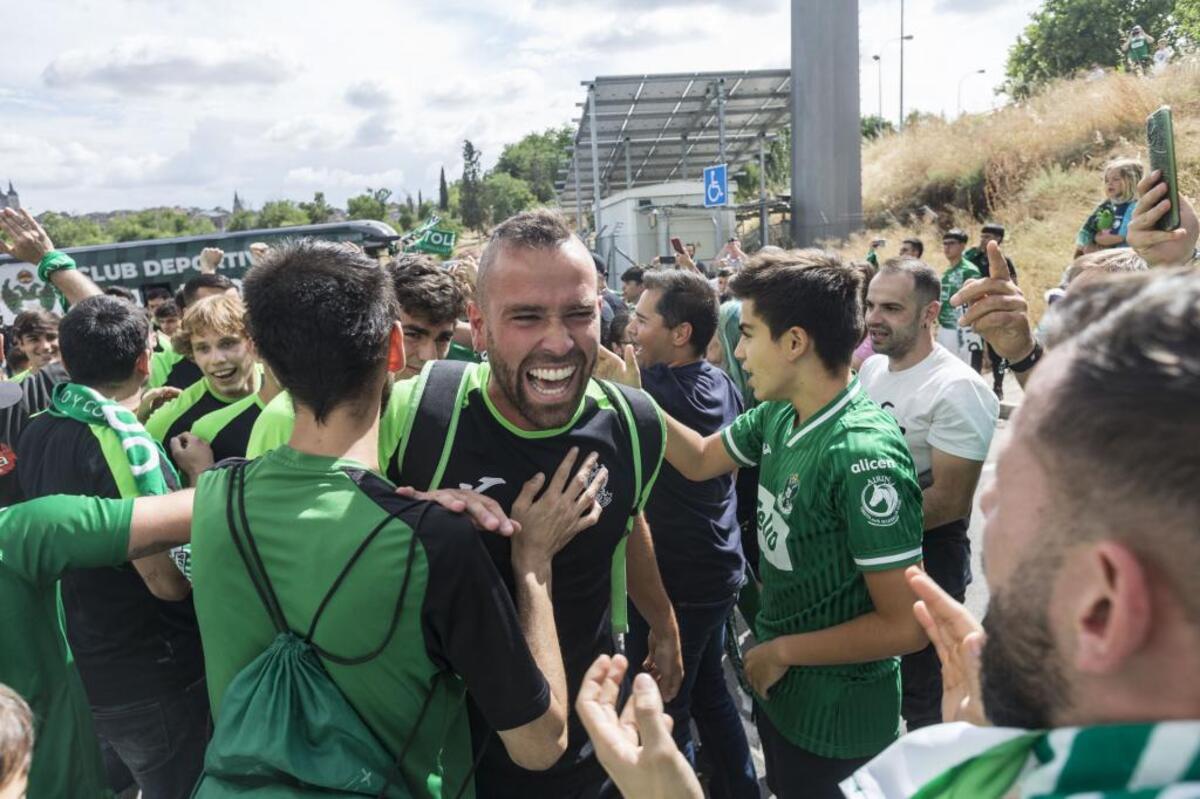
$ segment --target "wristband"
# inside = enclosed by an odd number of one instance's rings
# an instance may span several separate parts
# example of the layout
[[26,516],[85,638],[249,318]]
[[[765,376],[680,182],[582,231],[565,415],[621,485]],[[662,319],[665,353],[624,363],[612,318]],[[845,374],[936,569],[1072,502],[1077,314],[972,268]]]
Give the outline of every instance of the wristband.
[[39,262],[37,269],[39,279],[45,283],[49,283],[50,274],[57,271],[76,269],[76,264],[72,257],[62,251],[50,250]]
[[1028,371],[1034,367],[1042,358],[1044,354],[1044,349],[1040,341],[1035,340],[1034,349],[1024,358],[1016,362],[1010,362],[1008,368],[1015,373],[1023,373]]

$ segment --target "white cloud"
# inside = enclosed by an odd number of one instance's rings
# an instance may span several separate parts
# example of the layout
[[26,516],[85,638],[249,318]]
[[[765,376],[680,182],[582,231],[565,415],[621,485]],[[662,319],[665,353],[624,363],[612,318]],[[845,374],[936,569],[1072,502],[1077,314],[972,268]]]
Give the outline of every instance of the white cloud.
[[395,102],[391,93],[378,83],[373,81],[362,81],[347,88],[345,98],[350,105],[363,109],[372,110],[389,107]]
[[213,39],[173,39],[146,37],[132,37],[121,40],[109,49],[80,49],[63,53],[48,64],[42,74],[44,83],[51,88],[99,85],[121,92],[143,92],[175,87],[227,87],[239,85],[276,85],[289,79],[294,69],[270,47],[255,41],[221,41]]
[[284,180],[286,184],[299,187],[350,189],[355,195],[366,187],[383,187],[401,185],[406,178],[402,169],[392,169],[371,173],[355,172],[338,168],[327,168],[302,167],[289,170]]
[[[55,37],[10,37],[5,43],[5,78],[0,98],[0,180],[10,178],[30,208],[86,211],[159,205],[228,206],[234,190],[255,204],[272,197],[306,198],[319,189],[336,205],[368,185],[434,197],[441,166],[452,181],[461,174],[461,141],[467,137],[484,152],[484,168],[494,163],[505,143],[578,117],[583,81],[601,75],[773,68],[789,65],[790,3],[784,0],[618,0],[599,6],[590,0],[519,0],[493,5],[470,0],[404,3],[340,0],[336,13],[322,13],[292,0],[207,0],[203,3],[153,0],[63,0],[6,4],[4,21],[11,30],[53,30]],[[988,73],[963,82],[963,106],[972,111],[989,107],[1006,50],[1041,0],[907,0],[907,29],[917,37],[906,49],[906,109],[955,112],[957,79],[969,69],[987,67]],[[862,52],[883,46],[883,112],[894,120],[898,103],[897,47],[898,5],[894,0],[859,0]],[[878,72],[867,54],[862,74],[862,108],[872,114],[878,105]]]

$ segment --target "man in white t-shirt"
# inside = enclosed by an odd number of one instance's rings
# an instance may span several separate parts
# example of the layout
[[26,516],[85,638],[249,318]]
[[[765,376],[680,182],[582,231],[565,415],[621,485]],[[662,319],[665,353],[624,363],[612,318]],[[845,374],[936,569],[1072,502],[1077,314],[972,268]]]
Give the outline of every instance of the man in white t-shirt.
[[[891,259],[883,265],[868,287],[866,324],[876,354],[865,361],[860,371],[860,383],[870,397],[895,417],[910,449],[923,492],[925,567],[932,579],[960,602],[971,578],[968,526],[974,494],[998,418],[1000,404],[985,382],[972,368],[934,340],[940,307],[941,282],[935,270],[915,259]],[[909,730],[941,722],[941,667],[932,646],[902,659],[903,713]]]

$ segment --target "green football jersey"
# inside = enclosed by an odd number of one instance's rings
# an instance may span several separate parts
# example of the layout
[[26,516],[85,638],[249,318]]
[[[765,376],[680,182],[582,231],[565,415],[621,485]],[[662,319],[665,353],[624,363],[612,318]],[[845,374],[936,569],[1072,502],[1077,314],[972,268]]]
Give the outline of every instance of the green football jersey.
[[978,268],[964,257],[956,264],[945,271],[941,277],[941,294],[940,299],[941,305],[938,319],[941,327],[951,329],[958,329],[957,321],[961,313],[959,309],[950,305],[950,298],[962,288],[966,281],[982,277],[981,273]]
[[[769,401],[744,414],[720,434],[730,456],[743,467],[759,466],[758,525],[762,587],[761,605],[755,624],[759,641],[834,627],[874,610],[863,573],[902,568],[922,561],[922,497],[909,451],[894,419],[869,399],[856,378],[826,406],[798,425],[791,403]],[[762,704],[773,724],[795,745],[825,758],[859,758],[876,754],[898,737],[901,699],[898,657],[878,661],[832,666],[790,668]]]

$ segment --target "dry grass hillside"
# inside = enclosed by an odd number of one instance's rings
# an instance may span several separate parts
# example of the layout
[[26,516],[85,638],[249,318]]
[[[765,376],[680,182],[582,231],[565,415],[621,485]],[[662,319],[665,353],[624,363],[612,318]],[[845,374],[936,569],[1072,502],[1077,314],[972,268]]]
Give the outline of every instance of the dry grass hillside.
[[1092,209],[1103,197],[1101,167],[1116,156],[1139,157],[1146,164],[1145,117],[1163,103],[1173,105],[1181,190],[1192,198],[1200,193],[1200,67],[1181,63],[1158,76],[1146,78],[1114,74],[1095,81],[1078,80],[1059,83],[1031,101],[953,122],[930,121],[868,144],[863,151],[863,198],[867,229],[847,241],[833,244],[833,249],[860,259],[873,237],[889,240],[881,256],[895,255],[901,239],[914,235],[925,241],[927,260],[938,269],[945,266],[940,247],[941,231],[956,226],[966,229],[975,242],[982,219],[995,219],[1008,227],[1006,250],[1018,267],[1021,283],[1033,307],[1035,320],[1042,314],[1044,292],[1058,283],[1073,254],[1075,234]]

